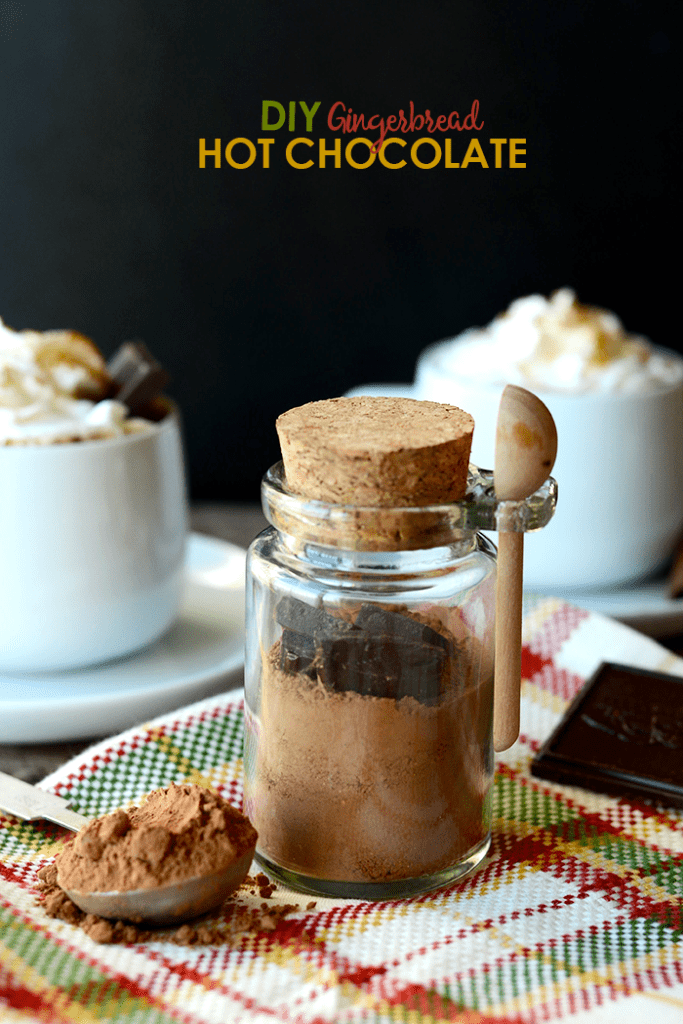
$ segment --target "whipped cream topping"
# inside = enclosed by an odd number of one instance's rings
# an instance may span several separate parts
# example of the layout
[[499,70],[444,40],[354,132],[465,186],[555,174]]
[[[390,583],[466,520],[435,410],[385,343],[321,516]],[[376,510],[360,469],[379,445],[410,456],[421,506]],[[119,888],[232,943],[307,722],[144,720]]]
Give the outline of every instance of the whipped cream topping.
[[106,397],[110,383],[104,360],[95,345],[82,335],[67,331],[14,331],[0,320],[0,444],[43,443],[111,437],[154,428],[154,424],[140,419],[129,419],[126,405]]
[[563,287],[548,299],[538,294],[518,299],[486,327],[468,330],[441,349],[440,360],[444,370],[481,382],[496,384],[511,383],[534,389],[573,392],[642,392],[683,380],[683,362],[681,358],[656,349],[646,338],[628,334],[616,314],[599,308],[580,304],[572,290]]

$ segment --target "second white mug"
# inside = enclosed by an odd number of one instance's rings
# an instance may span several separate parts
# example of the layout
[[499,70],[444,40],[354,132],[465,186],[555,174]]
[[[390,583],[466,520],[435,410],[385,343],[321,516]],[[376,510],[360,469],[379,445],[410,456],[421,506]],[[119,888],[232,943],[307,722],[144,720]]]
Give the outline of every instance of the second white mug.
[[[553,472],[559,487],[557,512],[549,526],[536,536],[530,535],[525,546],[525,586],[531,589],[601,589],[646,578],[666,562],[683,527],[683,380],[647,391],[579,394],[536,390],[553,415],[558,429],[558,456]],[[484,468],[493,466],[497,412],[503,385],[480,384],[447,371],[441,358],[446,348],[452,353],[452,340],[428,347],[418,359],[413,397],[452,403],[470,412],[476,420],[471,460]]]

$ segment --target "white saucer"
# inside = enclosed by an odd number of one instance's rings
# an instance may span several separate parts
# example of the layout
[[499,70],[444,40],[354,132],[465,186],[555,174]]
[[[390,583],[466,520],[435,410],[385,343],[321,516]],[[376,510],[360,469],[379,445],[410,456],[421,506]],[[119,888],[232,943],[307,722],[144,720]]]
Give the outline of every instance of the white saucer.
[[0,743],[38,743],[110,735],[201,698],[241,685],[241,678],[229,682],[225,677],[239,670],[244,664],[244,580],[246,551],[214,537],[192,533],[189,538],[186,560],[187,583],[179,617],[168,633],[157,642],[134,655],[98,666],[69,672],[0,677]]

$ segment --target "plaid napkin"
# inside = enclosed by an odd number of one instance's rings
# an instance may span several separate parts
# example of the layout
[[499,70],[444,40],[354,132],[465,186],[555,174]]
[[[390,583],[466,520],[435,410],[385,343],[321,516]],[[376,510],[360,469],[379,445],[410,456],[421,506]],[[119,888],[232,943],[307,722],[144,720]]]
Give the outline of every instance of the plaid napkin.
[[[680,1022],[683,1018],[683,961],[679,942],[683,929],[683,813],[542,782],[529,776],[529,758],[554,726],[567,702],[602,660],[614,660],[683,675],[683,662],[628,627],[549,598],[528,598],[525,613],[521,740],[499,760],[495,786],[493,840],[489,856],[474,876],[433,894],[383,903],[318,899],[314,911],[304,910],[310,899],[280,888],[275,897],[302,907],[269,932],[243,934],[234,946],[182,947],[165,942],[119,946],[97,945],[76,927],[47,918],[36,902],[36,871],[58,852],[66,833],[43,823],[33,827],[0,816],[0,1020],[74,1022],[116,1021],[144,1024],[250,1021],[320,1024],[327,1022],[548,1021],[568,1017],[577,1022]],[[60,769],[43,783],[86,815],[100,815],[175,780],[208,783],[237,805],[241,799],[243,703],[235,693],[209,699],[98,745]]]

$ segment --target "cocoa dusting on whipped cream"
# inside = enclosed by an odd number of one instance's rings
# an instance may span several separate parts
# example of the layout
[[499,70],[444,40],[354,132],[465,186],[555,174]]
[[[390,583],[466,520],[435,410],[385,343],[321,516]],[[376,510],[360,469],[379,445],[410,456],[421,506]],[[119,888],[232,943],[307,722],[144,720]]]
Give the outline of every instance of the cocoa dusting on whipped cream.
[[440,376],[445,379],[452,377],[479,384],[501,386],[511,382],[529,389],[578,395],[589,393],[616,394],[620,393],[643,394],[679,382],[683,374],[683,361],[679,355],[656,347],[645,337],[628,332],[615,314],[602,308],[581,303],[572,289],[562,287],[547,299],[538,293],[519,298],[483,328],[472,328],[426,352],[418,362],[417,374],[418,388],[427,365],[434,357]]
[[[247,818],[216,793],[194,784],[176,785],[152,793],[140,807],[119,810],[90,822],[58,855],[54,862],[39,871],[43,906],[48,915],[80,926],[97,942],[130,942],[161,938],[183,944],[230,941],[248,929],[272,930],[283,916],[296,907],[268,903],[275,888],[265,875],[248,878],[232,899],[210,917],[165,931],[143,927],[133,922],[112,921],[80,911],[63,889],[100,892],[152,889],[217,871],[237,860],[256,842],[256,832]],[[260,896],[257,906],[249,897]]]

